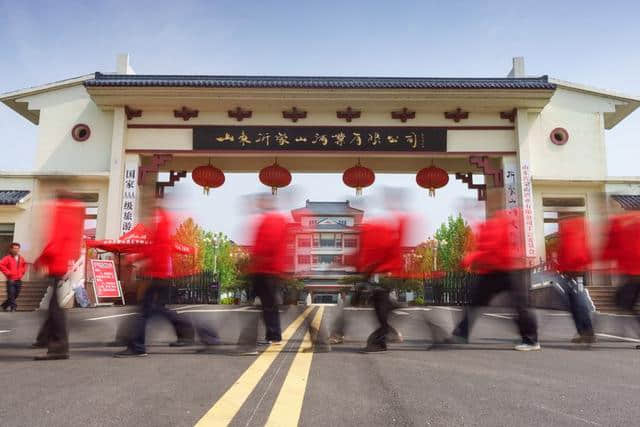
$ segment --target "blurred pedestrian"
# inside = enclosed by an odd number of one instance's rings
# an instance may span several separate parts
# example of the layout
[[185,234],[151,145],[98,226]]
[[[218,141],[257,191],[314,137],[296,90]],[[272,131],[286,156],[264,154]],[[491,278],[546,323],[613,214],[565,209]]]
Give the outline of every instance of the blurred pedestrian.
[[36,267],[46,270],[51,284],[51,290],[48,313],[45,321],[41,328],[34,346],[48,346],[48,351],[45,355],[37,356],[36,360],[69,359],[69,349],[67,325],[65,313],[59,303],[63,279],[75,261],[79,258],[83,234],[85,211],[84,205],[76,199],[74,195],[66,192],[59,191],[52,209],[47,243],[43,251],[34,263]]
[[156,315],[166,318],[172,325],[176,332],[177,341],[170,345],[179,347],[193,345],[195,340],[195,332],[191,323],[165,306],[170,300],[171,280],[174,275],[172,260],[173,254],[176,250],[172,236],[173,228],[173,222],[169,213],[161,207],[157,207],[152,218],[150,229],[149,244],[145,245],[141,255],[146,261],[146,275],[152,280],[144,293],[141,304],[141,316],[135,323],[133,332],[126,349],[113,355],[117,357],[134,357],[147,356],[146,347],[146,327],[149,320]]
[[478,278],[472,290],[470,307],[466,307],[464,317],[454,330],[451,340],[455,343],[467,343],[478,314],[478,307],[487,305],[494,296],[503,292],[508,292],[517,314],[517,322],[522,342],[514,348],[519,351],[533,351],[540,350],[537,333],[537,320],[528,305],[528,299],[531,277],[525,261],[522,240],[519,235],[521,218],[519,210],[499,212],[492,218],[479,225],[474,236],[475,248],[467,252],[462,264],[478,274]]
[[588,237],[588,225],[583,215],[578,216],[566,217],[559,221],[557,257],[557,269],[561,276],[558,283],[564,292],[578,334],[571,342],[591,344],[596,340],[590,314],[591,304],[588,295],[585,291],[583,285],[577,281],[580,276],[584,276],[585,272],[591,267],[592,259],[591,249]]
[[6,285],[7,298],[1,305],[2,309],[6,311],[17,311],[17,301],[22,285],[22,279],[26,271],[26,264],[25,260],[20,254],[20,243],[14,242],[10,245],[8,254],[0,260],[0,270],[5,276],[7,280]]

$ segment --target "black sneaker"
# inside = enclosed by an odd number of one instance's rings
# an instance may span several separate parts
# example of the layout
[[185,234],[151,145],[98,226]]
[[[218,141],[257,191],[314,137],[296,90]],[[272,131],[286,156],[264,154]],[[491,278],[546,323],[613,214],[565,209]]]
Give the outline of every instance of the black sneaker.
[[38,361],[53,360],[64,360],[69,359],[69,354],[67,353],[46,353],[46,354],[39,356],[34,357],[34,360]]
[[372,353],[383,352],[387,351],[387,347],[386,346],[374,345],[369,345],[359,351],[362,353]]
[[115,353],[113,356],[117,358],[142,357],[149,355],[145,352],[139,352],[129,348],[128,349]]
[[172,342],[168,345],[171,347],[184,347],[191,346],[195,345],[195,342],[190,340],[178,340],[174,342]]

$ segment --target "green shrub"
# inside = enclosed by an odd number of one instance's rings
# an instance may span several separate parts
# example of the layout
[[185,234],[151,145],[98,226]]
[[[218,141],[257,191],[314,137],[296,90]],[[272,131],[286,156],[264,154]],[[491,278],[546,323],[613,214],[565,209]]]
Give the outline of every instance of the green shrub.
[[419,296],[415,298],[413,302],[416,305],[424,305],[425,302],[423,297],[421,296]]
[[233,305],[234,303],[234,298],[232,297],[226,297],[228,298],[224,298],[221,300],[221,304],[229,305]]

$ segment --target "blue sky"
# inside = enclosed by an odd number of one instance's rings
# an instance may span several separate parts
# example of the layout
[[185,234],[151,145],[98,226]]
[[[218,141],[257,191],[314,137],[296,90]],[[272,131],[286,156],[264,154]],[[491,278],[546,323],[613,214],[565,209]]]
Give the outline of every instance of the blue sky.
[[[114,71],[116,53],[129,52],[137,73],[415,76],[504,76],[510,69],[512,56],[525,56],[527,75],[548,74],[557,78],[640,95],[640,31],[637,19],[640,14],[640,4],[632,1],[586,2],[582,1],[526,2],[502,1],[313,1],[211,1],[61,2],[0,0],[0,93],[98,71]],[[4,106],[0,106],[0,170],[32,169],[36,127]],[[610,175],[640,175],[636,164],[640,151],[640,111],[607,133]],[[214,214],[194,214],[209,226],[234,234],[237,227],[226,220],[231,213],[218,208],[233,205],[235,195],[262,189],[247,177],[238,177],[233,186],[206,202]],[[416,209],[429,212],[429,223],[437,224],[448,214],[459,209],[458,197],[473,197],[459,185],[450,185],[437,200],[415,202]],[[321,189],[314,188],[315,177],[300,177],[300,199],[338,199],[348,195],[337,176]],[[377,181],[388,185],[403,185],[409,177],[382,177]],[[188,189],[195,210],[202,203],[195,188]]]

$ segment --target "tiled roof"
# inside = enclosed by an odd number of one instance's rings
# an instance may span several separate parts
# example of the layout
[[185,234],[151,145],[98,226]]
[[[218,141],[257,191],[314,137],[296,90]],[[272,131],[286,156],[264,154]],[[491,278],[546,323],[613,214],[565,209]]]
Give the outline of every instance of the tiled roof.
[[640,210],[640,195],[612,195],[611,197],[619,203],[623,209],[628,210]]
[[84,82],[84,86],[93,87],[200,87],[223,88],[266,88],[343,89],[535,89],[552,90],[557,86],[549,82],[547,76],[523,78],[442,78],[400,77],[321,77],[299,76],[222,76],[200,75],[174,75],[104,74],[96,71],[95,78]]
[[24,190],[0,190],[0,205],[14,205],[16,204],[30,193],[30,191]]
[[313,215],[352,215],[363,214],[362,210],[350,206],[348,201],[342,202],[315,202],[307,200],[304,208],[296,209],[292,211],[292,215],[309,213]]

